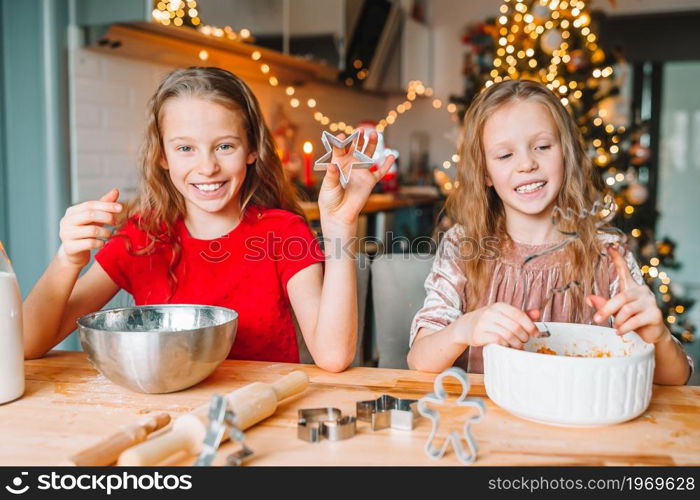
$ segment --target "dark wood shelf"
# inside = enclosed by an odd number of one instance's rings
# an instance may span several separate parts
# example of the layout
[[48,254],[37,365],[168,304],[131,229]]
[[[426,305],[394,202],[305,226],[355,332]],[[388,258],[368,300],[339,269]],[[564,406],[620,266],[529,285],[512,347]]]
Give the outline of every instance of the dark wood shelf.
[[[277,77],[280,86],[293,85],[297,86],[312,82],[318,84],[341,88],[364,95],[386,97],[403,95],[403,91],[393,90],[389,91],[369,90],[347,86],[338,80],[339,69],[327,65],[288,55],[252,44],[203,34],[193,28],[168,26],[149,22],[132,22],[120,24],[112,24],[96,39],[89,42],[88,46],[91,50],[143,60],[164,65],[185,67],[195,65],[205,65],[218,66],[230,70],[246,80],[267,81],[268,77],[259,70],[262,63],[270,65],[271,73]],[[255,62],[250,56],[256,51],[260,52],[262,58]],[[199,59],[201,50],[207,50],[208,56],[206,60]]]

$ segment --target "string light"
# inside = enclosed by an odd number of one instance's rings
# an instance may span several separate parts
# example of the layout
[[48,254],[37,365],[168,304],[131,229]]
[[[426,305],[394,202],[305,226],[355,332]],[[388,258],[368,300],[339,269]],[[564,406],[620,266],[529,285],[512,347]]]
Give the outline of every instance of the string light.
[[201,24],[201,20],[198,16],[197,5],[197,1],[190,1],[186,2],[182,0],[167,0],[158,2],[152,12],[152,16],[153,20],[165,26],[172,25],[179,27],[185,25],[190,25],[195,27]]
[[[164,25],[182,26],[187,20],[187,24],[197,28],[203,35],[218,38],[226,38],[233,41],[250,42],[254,40],[250,31],[245,28],[237,32],[229,26],[221,27],[206,25],[200,26],[201,20],[198,16],[196,1],[171,0],[158,3],[152,13],[153,19]],[[418,96],[433,97],[434,89],[418,80],[410,81],[406,90],[406,98],[377,123],[376,130],[381,133],[386,127],[395,123],[399,116],[412,108],[412,103]],[[316,110],[313,114],[314,120],[327,127],[333,132],[340,130],[350,134],[355,130],[352,126],[343,122],[333,122],[323,112]],[[272,69],[267,63],[262,62],[263,56],[261,50],[253,50],[250,54],[252,61],[261,62],[260,71],[265,75],[270,86],[277,87],[280,82],[277,76],[271,73]],[[297,89],[289,84],[285,89],[285,94],[290,98],[289,103],[292,108],[298,108],[301,104],[300,98],[294,97]],[[361,80],[367,77],[368,73],[361,60],[354,60],[353,67],[358,70],[357,78]],[[506,31],[503,44],[508,46],[502,55],[514,53],[514,47],[507,44],[514,41],[515,37]],[[518,61],[510,54],[508,58],[510,74],[515,76],[514,66]],[[444,108],[454,118],[457,108],[454,103],[448,103]],[[317,100],[311,97],[306,100],[307,107],[311,110],[317,108]],[[434,109],[443,109],[442,99],[435,98],[432,102]],[[198,54],[199,59],[203,61],[209,59],[209,52],[203,49]],[[529,53],[535,54],[531,51],[520,51],[516,54],[519,60]],[[452,163],[446,160],[443,164],[446,170],[451,168]],[[523,3],[518,9],[524,13],[528,9]],[[456,164],[459,160],[459,156],[454,154],[451,160]],[[453,188],[453,183],[446,183],[445,187],[448,191]],[[345,83],[351,86],[354,82],[352,78],[348,78]],[[526,19],[533,20],[530,14]],[[454,188],[460,184],[455,182]],[[517,34],[518,29],[512,31]]]

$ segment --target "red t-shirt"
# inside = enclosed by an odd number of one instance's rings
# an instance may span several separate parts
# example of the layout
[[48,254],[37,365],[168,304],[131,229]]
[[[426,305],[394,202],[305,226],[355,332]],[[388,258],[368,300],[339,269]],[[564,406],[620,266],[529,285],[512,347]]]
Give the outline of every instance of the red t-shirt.
[[[303,218],[288,211],[250,206],[238,226],[225,236],[212,240],[201,240],[191,237],[182,218],[176,222],[175,229],[180,238],[182,249],[180,261],[174,271],[177,281],[174,295],[168,299],[171,292],[168,270],[172,256],[171,245],[159,242],[152,253],[140,256],[132,255],[128,250],[124,237],[114,237],[96,254],[95,259],[117,285],[133,295],[136,305],[145,305],[171,303],[212,305],[231,308],[239,314],[236,338],[228,357],[235,359],[260,360],[299,363],[299,354],[287,290],[287,281],[299,271],[313,264],[324,260],[320,246]],[[131,241],[132,252],[145,247],[149,241],[146,233],[138,229],[134,217],[119,231]]]

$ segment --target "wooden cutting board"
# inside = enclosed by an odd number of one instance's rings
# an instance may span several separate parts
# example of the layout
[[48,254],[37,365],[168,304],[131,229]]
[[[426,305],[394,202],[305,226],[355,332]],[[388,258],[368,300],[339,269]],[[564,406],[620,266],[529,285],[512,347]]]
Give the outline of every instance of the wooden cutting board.
[[[312,382],[306,391],[281,403],[275,414],[246,432],[246,443],[256,453],[247,461],[247,465],[459,465],[452,451],[438,462],[424,456],[423,447],[430,431],[430,421],[422,417],[413,431],[385,430],[372,432],[367,423],[358,422],[358,434],[350,440],[312,444],[296,438],[297,409],[333,406],[350,415],[355,415],[355,401],[375,398],[385,393],[400,397],[418,398],[433,390],[434,375],[415,371],[368,368],[353,368],[339,374],[327,373],[311,365],[237,361],[227,360],[206,380],[193,388],[173,394],[153,395],[135,393],[111,383],[91,366],[83,352],[53,351],[44,358],[25,362],[27,389],[22,399],[0,406],[0,426],[3,442],[0,452],[0,465],[54,465],[83,448],[91,446],[123,425],[134,423],[147,414],[164,411],[175,417],[208,402],[213,393],[222,394],[255,381],[271,382],[297,368],[307,372]],[[471,395],[485,397],[486,417],[471,428],[479,444],[478,465],[700,465],[700,387],[674,387],[654,386],[651,404],[645,413],[632,421],[612,426],[588,429],[572,429],[535,423],[510,415],[486,398],[482,375],[470,375]],[[464,414],[454,408],[443,411],[442,436],[450,429],[460,429]],[[221,464],[235,446],[227,442],[220,449],[215,464]],[[182,457],[173,464],[192,464],[195,457]],[[458,393],[458,386],[446,384],[449,391]]]

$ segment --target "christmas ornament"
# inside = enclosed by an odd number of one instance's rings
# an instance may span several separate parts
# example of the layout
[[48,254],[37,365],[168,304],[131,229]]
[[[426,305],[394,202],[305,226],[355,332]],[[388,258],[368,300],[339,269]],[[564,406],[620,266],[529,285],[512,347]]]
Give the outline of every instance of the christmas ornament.
[[562,42],[562,34],[557,28],[548,30],[541,36],[540,40],[540,44],[543,51],[550,55],[559,48]]
[[643,185],[638,182],[633,182],[635,183],[630,184],[627,190],[627,197],[630,202],[634,205],[640,205],[646,202],[648,195],[648,189]]
[[637,142],[630,147],[629,150],[630,155],[632,156],[631,163],[635,165],[640,165],[644,164],[648,162],[651,155],[651,151],[649,147],[644,146]]
[[591,61],[595,64],[601,64],[605,59],[605,53],[602,49],[598,48],[593,53],[591,57]]
[[576,49],[570,53],[570,59],[567,65],[568,71],[573,73],[585,69],[587,66],[587,60],[584,51],[580,49]]
[[530,11],[536,21],[542,22],[549,18],[550,14],[549,8],[546,4],[544,5],[538,2],[537,2],[531,7]]

